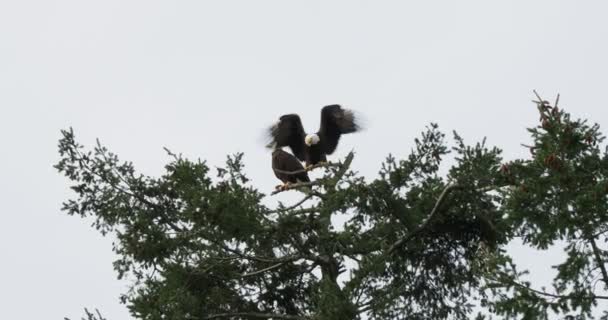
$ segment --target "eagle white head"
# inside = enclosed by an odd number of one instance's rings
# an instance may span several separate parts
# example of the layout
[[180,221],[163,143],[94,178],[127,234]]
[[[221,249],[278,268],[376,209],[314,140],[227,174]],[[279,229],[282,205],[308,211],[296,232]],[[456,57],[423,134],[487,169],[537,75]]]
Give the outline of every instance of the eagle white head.
[[310,147],[310,146],[315,145],[318,143],[319,143],[320,139],[318,135],[316,134],[308,134],[305,138],[305,144]]

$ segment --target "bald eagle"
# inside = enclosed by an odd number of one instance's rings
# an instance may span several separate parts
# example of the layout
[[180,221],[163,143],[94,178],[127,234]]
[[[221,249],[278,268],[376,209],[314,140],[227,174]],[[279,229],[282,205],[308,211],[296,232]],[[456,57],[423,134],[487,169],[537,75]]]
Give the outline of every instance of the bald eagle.
[[[280,189],[285,187],[292,183],[305,182],[310,182],[310,180],[300,161],[295,157],[289,153],[279,148],[273,151],[272,156],[272,167],[276,177],[284,183],[276,188]],[[299,172],[291,175],[290,172]]]
[[339,105],[329,105],[322,108],[321,113],[320,129],[316,133],[306,134],[303,128],[300,118],[297,114],[288,114],[281,116],[278,122],[270,128],[270,137],[272,141],[267,147],[275,149],[281,147],[288,146],[296,157],[301,161],[305,161],[307,168],[320,162],[326,162],[326,155],[332,154],[336,149],[341,135],[356,132],[359,128],[352,110],[344,109]]

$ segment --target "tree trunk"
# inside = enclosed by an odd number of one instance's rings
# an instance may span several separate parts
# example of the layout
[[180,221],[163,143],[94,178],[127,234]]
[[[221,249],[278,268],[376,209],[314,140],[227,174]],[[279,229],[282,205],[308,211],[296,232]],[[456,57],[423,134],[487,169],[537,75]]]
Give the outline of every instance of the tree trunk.
[[324,260],[321,265],[322,276],[318,307],[319,307],[316,317],[316,319],[349,320],[356,319],[357,314],[357,310],[347,295],[342,290],[338,284],[337,279],[339,273],[339,263],[332,257],[327,257],[327,256],[322,259]]

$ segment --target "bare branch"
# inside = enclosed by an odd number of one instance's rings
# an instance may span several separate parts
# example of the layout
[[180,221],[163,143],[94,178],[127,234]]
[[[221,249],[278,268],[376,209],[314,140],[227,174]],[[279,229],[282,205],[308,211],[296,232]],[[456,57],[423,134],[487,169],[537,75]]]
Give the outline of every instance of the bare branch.
[[550,103],[549,101],[542,99],[536,90],[533,90],[533,91],[536,96],[538,100],[539,101],[534,101],[533,99],[533,102],[539,105],[539,107],[547,108],[551,108]]
[[179,155],[176,154],[171,151],[166,147],[163,147],[163,148],[167,153],[169,156],[173,157],[176,161],[180,160],[181,156],[181,154]]
[[536,90],[533,90],[533,92],[536,96],[538,99],[540,104],[543,104],[544,101],[540,96]]
[[329,163],[330,162],[326,162],[324,163],[318,163],[314,165],[307,168],[294,171],[286,171],[274,168],[273,169],[275,172],[288,175],[294,175],[307,172],[313,170],[317,168],[326,167],[339,167],[339,164]]
[[292,210],[303,204],[305,202],[313,197],[313,195],[311,194],[309,194],[300,201],[295,204],[291,206],[270,211],[269,214],[288,211],[291,210]]
[[[509,281],[509,283],[519,288],[524,289],[539,295],[552,298],[561,299],[575,299],[596,300],[594,299],[608,300],[608,296],[604,296],[592,295],[588,296],[568,295],[562,295],[554,294],[546,292],[531,288],[525,285],[515,281]],[[498,281],[497,282],[502,284],[502,282]]]
[[290,184],[278,190],[273,191],[270,195],[274,195],[285,191],[296,189],[303,187],[309,187],[321,184],[322,180],[315,180],[317,181],[300,183]]
[[290,215],[294,215],[310,213],[314,213],[319,212],[319,208],[315,206],[313,206],[313,207],[296,210],[290,212]]
[[331,182],[331,184],[335,186],[340,180],[344,175],[349,168],[353,160],[354,156],[354,152],[352,150],[347,156],[344,162],[339,166],[340,168],[338,172],[335,175]]
[[280,267],[284,265],[289,262],[299,259],[299,257],[297,256],[291,259],[278,263],[269,267],[265,268],[255,271],[248,273],[242,274],[241,277],[248,277],[253,276],[272,270]]

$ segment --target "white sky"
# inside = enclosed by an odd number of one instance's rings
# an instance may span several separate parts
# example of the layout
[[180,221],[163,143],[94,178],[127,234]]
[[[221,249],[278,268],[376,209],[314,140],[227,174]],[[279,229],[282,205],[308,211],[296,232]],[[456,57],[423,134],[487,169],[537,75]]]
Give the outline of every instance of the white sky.
[[[534,88],[551,100],[560,91],[563,105],[577,117],[586,117],[608,128],[608,111],[603,100],[608,88],[608,2],[602,1],[449,1],[163,1],[59,1],[0,1],[0,186],[2,221],[0,228],[0,319],[79,319],[83,307],[98,307],[111,320],[128,319],[127,309],[117,301],[129,283],[117,281],[112,266],[111,239],[100,236],[85,220],[60,213],[61,202],[69,198],[68,182],[51,167],[58,160],[56,145],[62,128],[73,126],[79,141],[91,147],[97,137],[124,160],[130,160],[145,174],[158,175],[169,159],[161,147],[165,146],[189,157],[207,159],[211,165],[221,165],[227,153],[245,152],[247,171],[256,187],[269,192],[277,182],[270,170],[270,155],[260,139],[263,130],[283,113],[299,112],[308,131],[317,130],[320,107],[337,102],[366,115],[367,131],[343,138],[336,158],[353,148],[358,152],[353,167],[362,174],[373,179],[387,153],[405,156],[419,132],[430,122],[438,122],[444,131],[458,130],[471,143],[488,136],[488,142],[504,149],[506,158],[527,156],[527,151],[518,145],[529,141],[525,128],[538,120],[532,102]],[[557,262],[556,256],[517,251],[524,267]]]

